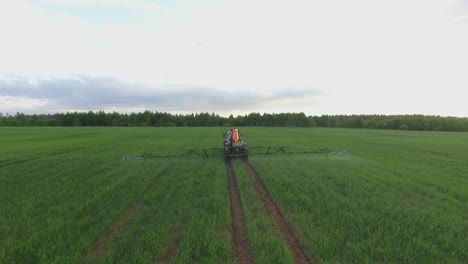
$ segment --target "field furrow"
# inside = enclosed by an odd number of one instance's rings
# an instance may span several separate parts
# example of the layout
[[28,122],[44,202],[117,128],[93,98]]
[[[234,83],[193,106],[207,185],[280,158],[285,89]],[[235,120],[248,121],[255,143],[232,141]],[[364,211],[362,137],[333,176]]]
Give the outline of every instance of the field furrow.
[[243,214],[241,199],[238,188],[237,183],[236,177],[230,160],[225,162],[226,166],[227,173],[228,179],[228,186],[230,201],[230,209],[231,211],[232,225],[233,243],[235,248],[236,256],[238,263],[254,263],[255,259],[252,253],[246,227],[245,224]]
[[159,259],[155,261],[155,264],[167,264],[172,263],[176,255],[179,250],[182,240],[182,232],[178,232],[174,241],[173,241],[168,249],[164,255]]
[[88,255],[88,260],[93,260],[98,257],[102,256],[108,251],[110,247],[116,240],[117,235],[122,232],[125,232],[125,230],[128,226],[129,222],[135,217],[142,205],[142,201],[138,200],[133,203],[117,220],[110,229],[106,233],[106,234],[99,239],[94,245],[90,251]]
[[274,221],[278,228],[294,258],[295,263],[315,263],[314,259],[309,256],[301,244],[292,228],[283,216],[278,206],[268,192],[268,191],[257,173],[250,163],[246,160],[244,160],[244,165],[246,169],[251,177],[253,182],[256,189],[259,194],[260,199],[263,203],[267,211],[270,216]]

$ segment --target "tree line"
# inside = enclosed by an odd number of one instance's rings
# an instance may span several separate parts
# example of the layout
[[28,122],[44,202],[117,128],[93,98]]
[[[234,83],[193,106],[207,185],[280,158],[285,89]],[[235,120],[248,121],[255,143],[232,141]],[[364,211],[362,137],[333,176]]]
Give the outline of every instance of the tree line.
[[52,114],[28,114],[18,113],[12,115],[0,113],[0,126],[154,126],[158,127],[167,126],[183,127],[188,126],[217,126],[232,127],[255,126],[280,127],[325,127],[350,128],[392,129],[426,131],[468,131],[468,118],[421,115],[320,115],[308,116],[303,113],[284,113],[268,114],[252,113],[245,115],[223,117],[214,113],[176,114],[148,111],[128,114],[115,112],[109,113],[102,111],[72,112]]

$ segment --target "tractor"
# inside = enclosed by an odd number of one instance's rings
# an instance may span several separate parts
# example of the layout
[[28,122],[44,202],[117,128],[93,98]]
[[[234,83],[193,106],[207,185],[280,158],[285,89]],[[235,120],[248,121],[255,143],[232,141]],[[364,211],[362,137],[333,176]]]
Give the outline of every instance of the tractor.
[[233,128],[224,134],[224,139],[223,143],[224,151],[224,156],[227,160],[231,157],[243,157],[247,158],[248,154],[248,146],[246,142],[242,140],[240,136],[239,131],[237,128]]
[[233,128],[226,132],[222,132],[223,136],[223,146],[217,147],[187,148],[185,150],[173,151],[166,151],[162,153],[157,152],[147,153],[121,157],[121,160],[131,160],[157,158],[189,158],[204,157],[202,158],[224,157],[225,160],[229,160],[236,157],[241,158],[246,160],[249,156],[257,156],[261,155],[265,156],[278,155],[290,155],[319,154],[332,155],[332,154],[339,155],[348,154],[351,152],[344,150],[332,150],[327,148],[317,149],[305,147],[267,146],[249,146],[241,137],[238,128]]

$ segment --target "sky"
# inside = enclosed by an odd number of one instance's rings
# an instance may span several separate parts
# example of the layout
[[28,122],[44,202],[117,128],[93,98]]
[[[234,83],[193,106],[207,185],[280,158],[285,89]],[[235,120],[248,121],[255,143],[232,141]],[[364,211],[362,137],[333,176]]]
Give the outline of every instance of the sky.
[[225,116],[252,113],[304,112],[308,115],[335,114],[419,114],[468,117],[468,0],[238,0],[234,1],[216,0],[0,0],[0,113],[48,113],[96,110],[130,112],[149,110],[175,113],[214,112]]

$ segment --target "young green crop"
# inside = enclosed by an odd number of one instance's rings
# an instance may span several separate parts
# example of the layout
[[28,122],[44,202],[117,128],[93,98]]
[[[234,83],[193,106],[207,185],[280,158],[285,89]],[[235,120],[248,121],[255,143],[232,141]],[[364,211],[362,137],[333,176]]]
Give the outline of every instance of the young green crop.
[[302,234],[301,239],[321,263],[368,263],[383,262],[400,263],[404,262],[429,263],[464,263],[468,261],[468,221],[468,180],[466,176],[468,155],[463,144],[468,140],[468,134],[353,130],[308,130],[299,137],[300,131],[290,131],[296,144],[311,145],[327,145],[331,147],[351,150],[352,156],[311,157],[307,156],[251,157],[251,161],[290,221]]
[[290,254],[286,245],[273,221],[268,214],[260,200],[256,191],[252,183],[252,180],[245,170],[240,160],[234,160],[234,167],[238,183],[239,193],[240,191],[244,212],[244,216],[251,246],[254,254],[256,257],[256,263],[283,263],[285,264],[294,262],[291,254]]
[[[213,263],[217,262],[234,263],[234,255],[231,245],[231,237],[229,233],[230,219],[223,164],[212,160],[200,162],[193,160],[173,160],[169,166],[170,170],[161,175],[156,175],[145,191],[142,198],[143,204],[134,222],[111,249],[109,253],[100,260],[101,263],[162,263],[169,249],[175,245],[175,251],[170,260],[176,263],[187,263],[193,261],[201,263]],[[140,166],[145,167],[148,174],[158,169],[159,163],[148,161],[146,162],[137,162]]]
[[[56,129],[31,128],[11,129],[0,129],[0,139],[2,146],[0,153],[0,263],[35,263],[97,261],[121,261],[154,262],[173,241],[175,234],[181,229],[182,242],[175,257],[176,262],[183,263],[186,258],[201,262],[219,260],[229,263],[234,261],[229,229],[230,221],[224,164],[215,160],[160,160],[125,162],[118,159],[125,155],[156,151],[177,151],[190,145],[205,144],[195,140],[190,130],[161,129],[63,128]],[[111,244],[108,252],[99,257],[89,257],[95,242],[104,237],[125,211],[139,201],[143,203],[140,209],[116,235],[116,242]],[[203,139],[204,129],[196,130],[196,138]],[[139,241],[140,248],[135,249],[131,241]],[[208,145],[211,140],[204,138]]]
[[[219,262],[234,263],[226,172],[223,159],[161,159],[130,161],[120,161],[119,157],[144,153],[177,153],[189,147],[218,147],[222,145],[222,128],[94,128],[0,128],[0,250],[0,263],[31,263],[124,262],[153,263],[163,259],[174,243],[179,242],[172,259],[177,263],[196,262],[200,263]],[[250,156],[250,160],[306,249],[321,263],[407,262],[412,263],[468,263],[468,231],[468,168],[468,133],[421,132],[374,130],[289,128],[240,128],[241,135],[252,146],[279,146],[342,149],[351,151],[350,155],[328,155]],[[250,179],[239,164],[234,162],[244,209],[245,219],[253,249],[259,262],[270,262],[269,252],[278,259],[288,261],[287,252],[271,221],[260,206]],[[89,259],[94,244],[109,232],[127,210],[140,202],[137,212],[115,233],[115,239],[103,255]]]

